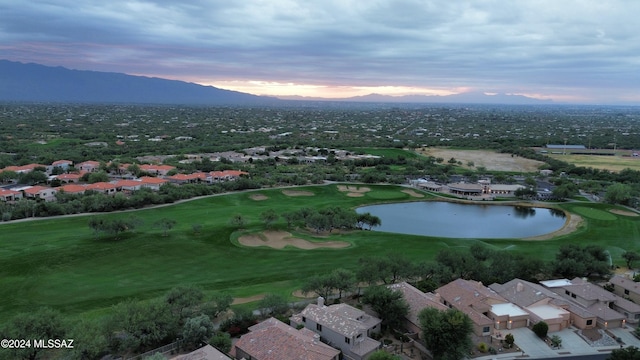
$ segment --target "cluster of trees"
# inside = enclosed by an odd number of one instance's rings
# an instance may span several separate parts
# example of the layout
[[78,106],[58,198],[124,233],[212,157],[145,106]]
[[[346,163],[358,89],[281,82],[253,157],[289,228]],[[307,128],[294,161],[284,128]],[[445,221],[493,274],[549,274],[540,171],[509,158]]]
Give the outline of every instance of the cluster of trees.
[[[0,337],[12,339],[74,339],[74,349],[65,350],[65,359],[97,359],[109,353],[122,356],[144,352],[172,342],[179,338],[183,349],[190,350],[202,345],[203,341],[209,341],[226,351],[230,350],[231,342],[229,335],[215,329],[213,321],[229,308],[233,300],[230,295],[221,293],[206,294],[199,288],[192,286],[181,286],[170,290],[161,298],[148,301],[137,301],[129,300],[115,305],[112,312],[104,318],[75,320],[65,317],[58,311],[48,308],[42,308],[33,312],[18,314],[5,323],[0,329]],[[41,358],[44,350],[33,347],[26,349],[13,349],[0,351],[0,359],[32,359]]]
[[[260,218],[269,229],[281,216],[286,222],[288,228],[303,227],[315,230],[317,233],[337,229],[349,230],[350,229],[363,229],[366,225],[370,231],[372,227],[381,225],[381,221],[379,217],[366,213],[358,214],[356,210],[338,207],[332,207],[318,210],[306,207],[296,211],[288,212],[278,215],[273,209],[269,209],[260,214]],[[241,214],[237,214],[230,219],[233,226],[240,227],[244,226],[245,220]]]

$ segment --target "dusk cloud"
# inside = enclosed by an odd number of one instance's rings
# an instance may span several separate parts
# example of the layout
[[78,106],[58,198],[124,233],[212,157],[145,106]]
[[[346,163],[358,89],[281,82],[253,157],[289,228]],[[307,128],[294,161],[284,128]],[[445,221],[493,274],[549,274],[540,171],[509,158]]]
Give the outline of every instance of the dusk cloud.
[[332,92],[339,96],[358,86],[365,91],[392,87],[414,93],[449,93],[467,90],[526,94],[554,99],[605,103],[640,100],[640,26],[635,18],[640,11],[640,2],[619,0],[611,1],[570,0],[478,1],[411,0],[349,1],[249,0],[241,1],[199,0],[180,2],[164,0],[147,1],[45,0],[22,1],[0,0],[0,51],[5,59],[89,70],[110,71],[170,78],[266,93],[292,94],[302,89],[305,93]]

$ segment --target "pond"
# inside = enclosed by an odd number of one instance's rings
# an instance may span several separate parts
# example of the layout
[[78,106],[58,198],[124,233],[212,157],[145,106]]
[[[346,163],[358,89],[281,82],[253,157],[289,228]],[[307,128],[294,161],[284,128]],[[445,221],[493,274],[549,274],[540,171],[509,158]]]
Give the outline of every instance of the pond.
[[380,218],[382,225],[371,230],[386,232],[437,237],[462,238],[521,238],[537,236],[553,232],[562,228],[565,223],[565,215],[562,211],[553,209],[501,205],[461,204],[446,202],[408,202],[367,206],[356,209],[359,214],[368,212]]

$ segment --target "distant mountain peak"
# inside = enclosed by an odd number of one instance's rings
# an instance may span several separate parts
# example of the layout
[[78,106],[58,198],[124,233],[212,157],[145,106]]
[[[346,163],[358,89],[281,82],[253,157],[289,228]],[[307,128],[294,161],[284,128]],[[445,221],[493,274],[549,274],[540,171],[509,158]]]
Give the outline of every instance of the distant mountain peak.
[[157,104],[226,105],[275,104],[279,99],[259,96],[181,81],[164,79],[155,77],[137,76],[120,73],[79,70],[73,70],[58,66],[54,67],[31,63],[23,63],[4,60],[0,60],[0,101],[53,102],[98,103],[132,103]]

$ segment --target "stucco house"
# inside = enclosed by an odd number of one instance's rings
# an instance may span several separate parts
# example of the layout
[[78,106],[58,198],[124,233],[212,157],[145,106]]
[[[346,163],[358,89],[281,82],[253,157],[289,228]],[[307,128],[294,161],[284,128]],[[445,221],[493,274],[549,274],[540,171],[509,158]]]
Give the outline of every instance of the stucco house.
[[[489,287],[501,296],[522,309],[528,313],[530,318],[528,325],[543,321],[549,325],[549,332],[555,332],[567,328],[571,323],[572,314],[568,311],[569,303],[550,290],[540,285],[516,278],[504,284],[492,283]],[[495,325],[498,328],[505,328],[503,322]],[[593,315],[590,319],[594,320]]]
[[56,195],[57,190],[53,188],[42,186],[29,186],[25,188],[22,188],[25,198],[36,199],[47,201],[52,201],[56,200],[55,193]]
[[[541,284],[566,299],[592,314],[596,316],[597,325],[603,328],[615,328],[623,326],[626,321],[625,316],[612,308],[617,299],[614,294],[598,286],[580,278],[576,278],[571,280],[563,279],[556,280],[542,281]],[[580,324],[576,318],[574,325],[579,328],[588,328],[591,324]]]
[[621,297],[626,298],[636,303],[640,303],[640,282],[635,282],[631,279],[621,276],[614,276],[608,281],[613,287],[613,293]]
[[325,307],[323,298],[319,296],[317,304],[309,304],[301,313],[293,315],[289,320],[293,327],[302,326],[318,334],[323,342],[342,351],[344,355],[355,360],[367,359],[371,354],[381,347],[381,343],[369,337],[371,334],[380,332],[381,320],[347,304],[337,304]]
[[154,190],[159,190],[161,186],[169,182],[167,181],[169,180],[154,177],[150,177],[144,176],[139,179],[143,184],[144,185],[141,187],[148,188]]
[[222,352],[218,350],[212,346],[208,344],[187,354],[177,356],[170,360],[231,360],[231,358]]
[[[508,301],[493,290],[485,286],[481,282],[459,279],[453,281],[439,288],[435,291],[439,296],[440,301],[445,305],[463,312],[469,316],[473,323],[473,331],[478,336],[488,336],[493,334],[496,325],[500,326],[493,319],[508,319],[512,317],[510,325],[512,327],[526,326],[528,315],[520,310],[510,306]],[[491,311],[495,306],[496,312]]]
[[78,164],[76,166],[77,169],[82,172],[95,172],[99,171],[100,163],[96,161],[86,161]]
[[320,336],[314,332],[306,328],[296,329],[274,318],[270,318],[249,328],[250,332],[244,335],[236,342],[232,351],[235,359],[268,360],[281,360],[285,359],[298,360],[338,360],[340,357],[340,350],[334,348],[320,341]]
[[8,189],[0,189],[0,200],[3,201],[7,201],[9,202],[18,200],[22,198],[23,198],[23,196],[22,192],[14,190]]
[[423,336],[420,322],[418,317],[421,311],[426,308],[434,308],[443,311],[449,309],[439,300],[439,295],[431,293],[425,293],[405,282],[388,285],[391,290],[400,292],[409,306],[409,311],[405,319],[404,324],[407,331],[414,334],[418,334],[419,339]]

